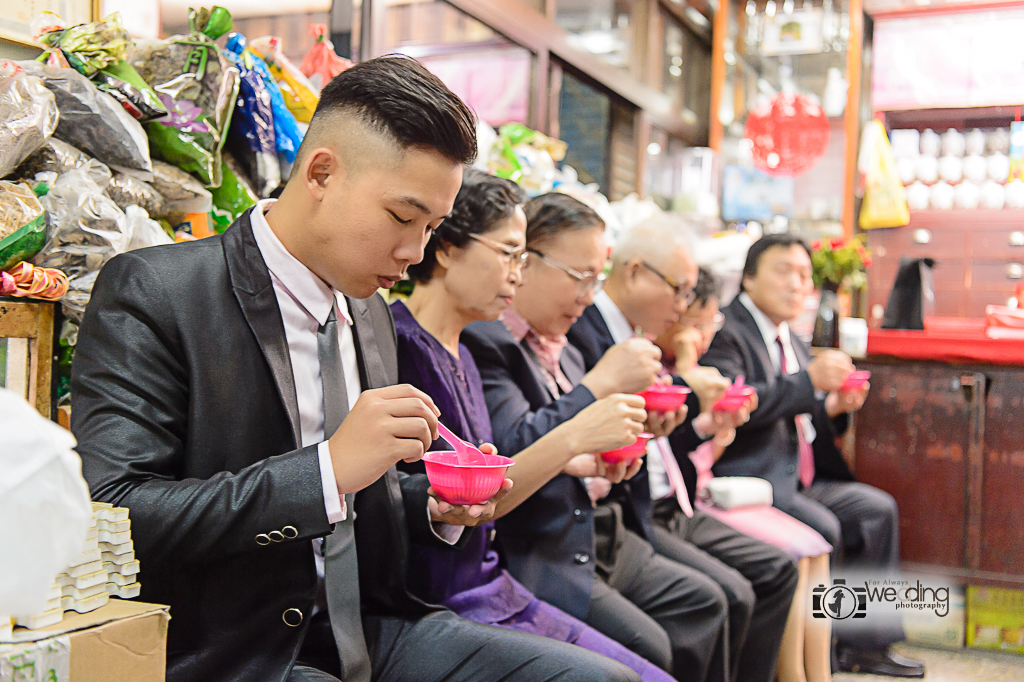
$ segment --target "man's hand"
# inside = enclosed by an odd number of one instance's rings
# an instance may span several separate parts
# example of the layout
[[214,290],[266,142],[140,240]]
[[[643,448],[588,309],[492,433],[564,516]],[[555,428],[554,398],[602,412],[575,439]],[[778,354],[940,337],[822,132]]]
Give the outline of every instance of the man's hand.
[[699,329],[684,325],[672,338],[675,357],[675,365],[677,374],[688,371],[695,366],[700,357],[699,349],[703,346],[703,336]]
[[639,472],[642,464],[642,457],[629,463],[625,462],[607,463],[598,455],[588,453],[572,458],[563,469],[562,473],[582,478],[601,477],[612,483],[618,483],[624,480],[629,480]]
[[355,492],[369,486],[399,461],[415,462],[419,460],[438,436],[437,421],[440,412],[429,396],[412,386],[403,384],[363,392],[338,429],[329,439],[329,447],[339,494]]
[[635,393],[643,390],[654,384],[662,369],[661,362],[661,350],[645,338],[635,337],[616,345],[609,349],[591,371],[584,376],[581,382],[599,399],[615,393]]
[[836,350],[826,350],[817,354],[808,364],[806,370],[815,388],[825,392],[837,391],[841,386],[847,375],[855,369],[850,357],[846,353]]
[[680,375],[697,396],[703,411],[709,411],[711,407],[724,393],[731,384],[729,379],[721,375],[718,369],[711,367],[694,366]]
[[506,478],[498,492],[491,499],[484,503],[475,505],[452,505],[440,499],[436,494],[433,488],[428,488],[428,507],[432,522],[443,523],[451,525],[472,527],[484,524],[493,518],[498,504],[508,493],[513,488],[513,481]]
[[644,399],[636,395],[614,394],[589,405],[565,425],[574,427],[569,435],[572,452],[580,453],[595,452],[604,452],[632,444],[643,430],[647,414],[644,408]]
[[844,413],[850,413],[860,410],[864,403],[870,388],[870,384],[866,383],[856,390],[848,391],[841,390],[835,392],[831,392],[826,396],[825,403],[826,410],[830,417],[836,417]]
[[685,404],[677,410],[663,413],[655,412],[648,413],[648,418],[645,427],[646,431],[653,434],[656,438],[670,435],[678,426],[684,422],[688,413],[688,409]]
[[694,427],[697,432],[706,436],[716,436],[725,431],[734,430],[748,421],[752,412],[758,407],[758,395],[751,395],[741,408],[735,412],[711,410],[703,412],[694,420]]

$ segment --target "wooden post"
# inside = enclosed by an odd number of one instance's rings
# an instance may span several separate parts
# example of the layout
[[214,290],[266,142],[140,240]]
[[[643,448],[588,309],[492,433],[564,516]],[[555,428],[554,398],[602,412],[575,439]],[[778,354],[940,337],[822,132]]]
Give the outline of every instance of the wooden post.
[[53,363],[54,303],[38,301],[20,301],[5,298],[0,300],[0,338],[17,339],[28,339],[27,400],[46,418],[51,418],[51,380]]
[[713,19],[712,48],[711,93],[709,120],[709,147],[717,151],[720,150],[724,134],[723,126],[719,118],[719,113],[724,94],[726,77],[725,45],[728,34],[731,9],[731,0],[721,0]]
[[855,201],[854,193],[857,179],[857,164],[859,149],[859,124],[861,81],[862,76],[863,12],[862,0],[849,0],[850,37],[847,47],[847,67],[848,95],[844,118],[845,145],[844,162],[844,189],[842,223],[844,237],[851,238],[855,231],[855,217],[854,213]]

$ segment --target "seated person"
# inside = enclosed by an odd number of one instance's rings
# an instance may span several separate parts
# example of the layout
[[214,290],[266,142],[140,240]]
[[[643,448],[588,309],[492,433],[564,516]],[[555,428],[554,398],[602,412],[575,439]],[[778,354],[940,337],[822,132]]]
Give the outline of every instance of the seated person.
[[[731,432],[732,426],[745,420],[746,414],[711,413],[710,407],[703,411],[695,395],[690,401],[695,419],[670,437],[649,442],[645,474],[613,490],[610,496],[632,512],[626,518],[636,520],[629,528],[647,539],[659,554],[704,573],[721,586],[729,600],[730,667],[741,680],[773,681],[779,647],[797,583],[797,568],[783,551],[741,533],[692,506],[696,490],[696,472],[688,455],[704,439],[718,431]],[[592,369],[604,354],[641,331],[656,336],[668,329],[688,308],[698,276],[689,227],[677,216],[658,214],[622,232],[612,251],[612,262],[606,285],[567,334],[570,343],[582,351],[585,368]],[[705,437],[696,436],[695,427]]]
[[[711,466],[735,437],[735,429],[722,430],[689,455],[698,473],[695,509],[711,516],[745,534],[781,548],[798,564],[799,579],[787,620],[779,655],[778,682],[828,682],[831,678],[831,619],[813,618],[808,595],[813,585],[830,584],[829,559],[832,548],[821,535],[808,526],[768,504],[722,509],[711,503],[706,487],[713,477]],[[719,310],[718,284],[709,268],[703,266],[699,269],[692,302],[679,322],[656,342],[680,373],[687,375],[706,350],[725,319]]]
[[[479,373],[470,353],[458,340],[468,322],[496,319],[509,305],[518,288],[525,251],[525,192],[511,181],[468,168],[450,216],[431,237],[422,262],[408,268],[416,286],[407,301],[391,304],[398,338],[399,379],[428,393],[442,412],[440,419],[458,436],[481,447],[493,438]],[[639,673],[643,681],[671,682],[668,674],[586,624],[539,599],[501,567],[492,522],[478,528],[460,553],[413,546],[415,570],[410,573],[411,588],[430,602],[442,603],[468,619],[532,633],[575,644],[619,661]],[[642,430],[645,415],[641,398],[615,394],[594,403],[514,457],[516,464],[507,472],[515,487],[499,502],[495,518],[501,517],[559,473],[580,476],[606,475],[617,481],[626,470],[625,462],[613,466],[614,472],[607,471],[601,459],[592,454],[630,444]],[[400,468],[422,468],[422,462]]]
[[405,586],[410,540],[439,547],[467,541],[462,530],[493,513],[493,502],[475,511],[441,506],[428,492],[426,476],[400,476],[393,465],[420,459],[437,436],[437,408],[425,393],[397,382],[396,344],[389,309],[375,291],[400,279],[408,265],[420,261],[427,237],[448,215],[476,148],[474,115],[436,77],[411,58],[389,57],[359,63],[326,85],[281,199],[260,201],[219,237],[128,252],[109,261],[98,276],[80,331],[72,383],[72,426],[93,498],[131,508],[134,547],[144,568],[141,599],[171,605],[167,646],[168,682],[262,680],[350,682],[509,679],[637,680],[627,667],[582,649],[524,633],[473,623],[411,594]]
[[[758,476],[772,483],[775,506],[815,529],[835,548],[833,554],[842,556],[842,566],[857,565],[885,573],[899,569],[898,512],[894,498],[879,489],[856,482],[835,445],[835,438],[846,429],[848,414],[862,407],[869,386],[856,391],[841,391],[842,382],[853,368],[850,358],[842,352],[828,349],[812,357],[808,347],[790,333],[789,323],[803,312],[805,298],[813,290],[810,248],[796,236],[789,234],[767,235],[751,246],[744,265],[740,295],[724,309],[725,323],[700,362],[731,378],[741,375],[757,390],[759,406],[748,422],[738,428],[736,437],[713,467],[715,475]],[[923,667],[888,651],[889,645],[904,638],[900,625],[894,625],[868,632],[851,632],[842,621],[837,626],[840,644],[838,655],[841,668],[894,676],[921,677]]]
[[[593,506],[583,478],[561,473],[496,524],[510,574],[543,599],[575,616],[672,673],[679,680],[729,680],[726,622],[727,599],[720,586],[701,572],[658,555],[647,541],[624,527],[622,508],[616,504]],[[601,287],[607,251],[603,222],[592,209],[564,194],[547,194],[527,203],[526,261],[519,290],[499,321],[470,323],[461,337],[479,367],[498,450],[507,454],[522,451],[589,406],[616,393],[636,393],[655,382],[661,369],[658,349],[644,338],[632,339],[610,351],[589,373],[585,371],[579,351],[568,345],[564,335]],[[654,426],[666,432],[673,430],[681,415],[671,415]]]

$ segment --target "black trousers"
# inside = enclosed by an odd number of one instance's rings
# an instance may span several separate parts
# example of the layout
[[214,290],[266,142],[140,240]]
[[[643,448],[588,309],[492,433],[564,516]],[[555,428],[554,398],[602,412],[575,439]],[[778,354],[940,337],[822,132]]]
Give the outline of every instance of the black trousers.
[[[492,680],[523,682],[557,681],[562,682],[640,682],[639,675],[617,662],[577,646],[512,630],[474,623],[447,611],[438,611],[418,620],[364,616],[363,622],[374,682],[485,682]],[[289,682],[337,682],[337,667],[325,672],[314,662],[329,659],[329,650],[313,651],[333,644],[333,640],[314,643],[310,640],[304,642],[298,660],[289,677]],[[310,625],[309,635],[317,636]]]
[[650,544],[637,535],[620,527],[617,557],[610,571],[599,570],[593,586],[589,615],[586,620],[588,624],[685,682],[727,681],[728,652],[727,598],[720,586],[702,573],[657,554]]
[[685,517],[675,499],[655,502],[655,548],[658,553],[701,572],[720,586],[728,599],[728,623],[731,678],[739,682],[770,682],[774,680],[783,632],[798,580],[797,566],[784,551],[743,534],[712,517],[697,510],[692,518]]
[[[815,529],[833,546],[832,564],[834,571],[856,569],[880,579],[899,571],[899,514],[896,502],[888,493],[863,483],[815,480],[810,487],[785,500],[776,499],[775,506]],[[833,626],[841,643],[858,648],[882,648],[905,638],[900,619],[893,618],[882,622],[872,622],[872,629],[867,629],[849,621],[834,621]]]

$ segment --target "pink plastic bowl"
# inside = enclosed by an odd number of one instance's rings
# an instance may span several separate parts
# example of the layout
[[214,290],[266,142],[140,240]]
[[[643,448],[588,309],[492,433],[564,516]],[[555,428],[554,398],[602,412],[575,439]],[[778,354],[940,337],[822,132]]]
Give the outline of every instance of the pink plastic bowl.
[[508,468],[515,463],[511,458],[483,453],[487,463],[483,465],[460,464],[457,453],[453,451],[433,451],[424,455],[423,460],[429,482],[439,497],[450,504],[457,505],[481,504],[491,499],[499,490],[504,480]]
[[645,399],[645,406],[648,411],[657,412],[668,412],[676,410],[685,404],[687,395],[692,391],[688,388],[680,386],[654,385],[637,394]]
[[848,374],[841,387],[841,390],[848,391],[859,390],[867,383],[871,375],[871,371],[861,370],[856,370]]
[[737,386],[733,383],[713,405],[712,409],[717,411],[732,412],[738,412],[756,392],[755,388],[745,385]]
[[607,462],[611,463],[615,463],[623,461],[632,461],[642,456],[645,452],[648,441],[653,438],[653,434],[647,433],[643,433],[638,436],[636,441],[632,444],[614,450],[601,453],[601,457]]

